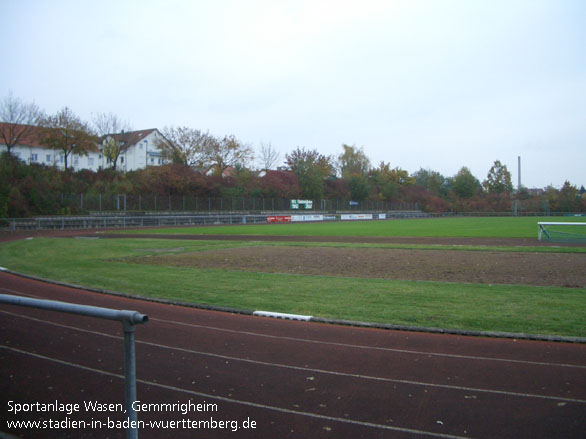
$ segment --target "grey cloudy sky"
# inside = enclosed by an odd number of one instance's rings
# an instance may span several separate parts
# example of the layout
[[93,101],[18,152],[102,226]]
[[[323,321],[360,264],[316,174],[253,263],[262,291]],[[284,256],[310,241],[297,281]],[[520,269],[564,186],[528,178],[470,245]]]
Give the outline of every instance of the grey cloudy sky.
[[181,124],[220,135],[233,134],[258,149],[259,142],[270,142],[283,156],[298,146],[318,150],[324,154],[339,155],[342,143],[362,147],[375,166],[383,160],[412,173],[423,167],[451,176],[465,165],[482,181],[496,158],[504,162],[517,182],[517,156],[521,156],[523,185],[530,187],[561,186],[566,179],[578,187],[586,183],[586,1],[582,0],[314,0],[84,1],[0,0],[2,20],[0,94],[32,100],[50,114],[66,105],[88,122],[96,112],[112,112],[129,121],[135,130]]

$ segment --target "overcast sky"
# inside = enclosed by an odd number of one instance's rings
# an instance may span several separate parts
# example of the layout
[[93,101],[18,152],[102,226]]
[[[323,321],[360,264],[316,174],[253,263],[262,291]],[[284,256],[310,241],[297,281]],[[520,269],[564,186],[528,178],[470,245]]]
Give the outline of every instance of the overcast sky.
[[528,187],[561,186],[566,179],[576,186],[586,185],[586,0],[389,0],[385,1],[303,0],[86,1],[0,0],[2,20],[0,98],[10,93],[26,101],[34,101],[48,113],[54,113],[66,105],[88,122],[97,112],[113,112],[138,129],[178,125],[210,131],[214,135],[232,134],[257,149],[261,141],[272,144],[282,156],[299,146],[338,156],[344,143],[362,147],[374,166],[384,161],[413,173],[421,168],[436,170],[449,177],[466,165],[481,182],[496,159],[507,165],[517,184],[517,157],[522,156],[522,183]]

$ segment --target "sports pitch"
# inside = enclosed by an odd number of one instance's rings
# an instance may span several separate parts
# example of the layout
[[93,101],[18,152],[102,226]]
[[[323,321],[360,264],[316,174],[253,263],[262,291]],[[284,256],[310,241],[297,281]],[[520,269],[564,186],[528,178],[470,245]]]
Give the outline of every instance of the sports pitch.
[[[434,219],[371,221],[364,222],[208,227],[131,231],[142,234],[145,238],[90,239],[37,238],[0,244],[0,265],[12,270],[84,286],[149,297],[155,297],[199,304],[310,315],[327,318],[442,328],[586,337],[586,248],[582,246],[551,246],[537,242],[537,223],[542,218],[443,218]],[[221,239],[203,239],[206,235],[227,235]],[[325,242],[311,242],[307,237],[321,237]],[[152,238],[151,234],[162,234],[171,239]],[[450,243],[451,238],[460,239],[457,246]],[[392,242],[392,238],[405,238],[400,242]],[[288,236],[288,242],[277,238]],[[423,244],[415,238],[426,238]]]

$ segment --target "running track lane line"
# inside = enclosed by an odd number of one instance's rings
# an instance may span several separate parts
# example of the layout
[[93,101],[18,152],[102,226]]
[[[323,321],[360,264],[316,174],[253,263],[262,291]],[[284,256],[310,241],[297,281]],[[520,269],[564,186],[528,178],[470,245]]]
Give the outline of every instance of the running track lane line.
[[[136,343],[163,349],[174,350],[191,354],[242,362],[259,365],[299,371],[318,373],[326,375],[338,376],[368,380],[395,383],[454,390],[472,392],[487,393],[508,396],[543,399],[557,401],[586,404],[586,400],[517,392],[511,392],[499,390],[474,388],[470,387],[439,384],[405,380],[387,378],[365,375],[340,372],[275,363],[271,363],[262,361],[223,355],[177,347],[169,346],[145,341],[135,340]],[[42,320],[31,317],[5,311],[0,311],[2,313],[7,314],[42,323],[88,333],[100,336],[122,340],[123,337],[75,327]]]
[[302,342],[352,348],[393,352],[410,354],[428,356],[433,356],[486,361],[494,361],[516,363],[532,365],[552,366],[563,367],[586,369],[586,366],[560,363],[539,362],[526,360],[519,360],[493,357],[473,356],[454,354],[431,352],[408,350],[401,349],[359,345],[325,341],[307,339],[283,336],[279,336],[252,332],[244,331],[240,331],[210,326],[200,325],[175,321],[148,317],[152,321],[157,321],[174,324],[187,326],[241,334],[245,335]]
[[[212,326],[208,326],[149,317],[150,321],[157,321],[166,323],[225,332],[269,338],[303,342],[307,343],[320,344],[368,350],[368,349],[382,351],[427,356],[432,356],[483,361],[492,361],[544,366],[553,367],[560,367],[586,369],[586,366],[570,364],[559,363],[539,362],[527,360],[521,360],[493,357],[473,356],[433,352],[418,351],[392,348],[359,345],[308,339],[273,335],[244,331],[240,331]],[[40,296],[34,295],[4,288],[0,288],[0,290],[7,292],[19,294],[30,297],[43,298]]]
[[[161,388],[172,391],[184,393],[195,396],[237,404],[294,415],[307,417],[329,421],[355,425],[365,427],[402,432],[413,434],[429,436],[444,439],[474,439],[470,437],[459,436],[437,433],[414,429],[390,426],[349,419],[335,417],[277,407],[248,401],[241,400],[198,392],[177,387],[144,380],[136,378],[137,383]],[[61,360],[3,345],[0,345],[0,348],[39,359],[56,363],[107,376],[113,377],[124,380],[124,376],[119,374],[109,372]]]

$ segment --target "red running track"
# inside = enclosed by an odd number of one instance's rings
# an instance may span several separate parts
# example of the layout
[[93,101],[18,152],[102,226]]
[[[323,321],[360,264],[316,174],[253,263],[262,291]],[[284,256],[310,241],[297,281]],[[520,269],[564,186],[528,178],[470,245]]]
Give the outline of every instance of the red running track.
[[[145,421],[139,437],[273,438],[584,438],[586,430],[586,345],[482,338],[345,327],[214,312],[105,295],[68,288],[0,273],[0,293],[11,294],[138,311],[149,315],[150,321],[136,329],[138,399],[152,411],[139,411],[139,421]],[[115,425],[125,418],[119,411],[89,412],[84,406],[91,401],[116,404],[124,403],[122,327],[120,323],[0,304],[0,391],[3,401],[0,431],[24,438],[91,438],[124,437],[124,431]],[[79,404],[79,411],[42,411],[42,405],[23,413],[14,414],[15,404],[56,403]],[[64,428],[8,428],[8,421],[27,421],[63,422]],[[178,409],[174,411],[161,411],[167,407]],[[202,404],[199,412],[194,404]],[[150,422],[170,422],[156,425]]]

